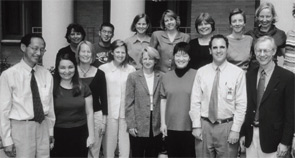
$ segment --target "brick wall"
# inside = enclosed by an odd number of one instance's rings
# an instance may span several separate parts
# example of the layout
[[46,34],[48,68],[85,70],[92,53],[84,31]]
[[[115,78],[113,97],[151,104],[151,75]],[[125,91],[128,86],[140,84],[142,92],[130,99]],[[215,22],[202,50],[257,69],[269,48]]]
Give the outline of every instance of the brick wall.
[[231,10],[238,7],[239,8],[246,12],[246,17],[247,21],[246,26],[246,30],[251,30],[254,26],[255,3],[255,0],[192,0],[191,11],[191,35],[194,39],[197,35],[194,24],[197,17],[201,12],[207,12],[212,16],[215,21],[215,34],[220,33],[226,35],[230,34],[231,31],[229,27],[229,22],[228,17]]

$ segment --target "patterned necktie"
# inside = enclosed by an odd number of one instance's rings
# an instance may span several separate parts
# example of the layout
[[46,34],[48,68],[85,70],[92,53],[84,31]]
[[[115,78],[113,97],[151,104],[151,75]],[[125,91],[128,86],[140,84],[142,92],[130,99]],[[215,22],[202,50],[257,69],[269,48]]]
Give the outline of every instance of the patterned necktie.
[[217,120],[218,102],[218,87],[219,81],[220,71],[219,67],[217,67],[213,85],[212,89],[211,94],[209,105],[209,112],[208,116],[209,120],[213,123]]
[[265,78],[266,74],[264,70],[262,70],[260,76],[259,83],[258,81],[257,94],[257,107],[255,117],[255,121],[259,121],[259,109],[262,97],[264,93],[265,87]]
[[45,118],[42,104],[40,98],[38,87],[34,74],[34,70],[32,68],[31,75],[32,73],[31,79],[31,83],[30,83],[32,94],[33,104],[34,114],[34,118],[33,120],[39,123],[41,123],[44,119]]

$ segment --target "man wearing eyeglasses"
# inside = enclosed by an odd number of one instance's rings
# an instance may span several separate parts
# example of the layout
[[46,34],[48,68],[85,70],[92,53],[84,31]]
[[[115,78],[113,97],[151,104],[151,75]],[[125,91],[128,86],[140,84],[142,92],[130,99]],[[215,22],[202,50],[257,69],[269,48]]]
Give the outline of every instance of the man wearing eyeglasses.
[[99,38],[97,43],[95,44],[94,45],[96,55],[96,59],[98,59],[92,64],[96,67],[98,67],[103,64],[107,62],[108,60],[108,52],[109,52],[111,48],[110,49],[111,43],[111,39],[113,38],[114,34],[114,27],[111,23],[107,22],[103,22],[100,27],[98,32]]
[[288,147],[291,145],[294,131],[294,75],[289,71],[277,66],[273,60],[277,47],[273,38],[269,36],[265,36],[258,38],[254,46],[256,58],[259,63],[259,68],[249,71],[246,76],[247,86],[247,91],[248,103],[245,121],[242,127],[241,134],[240,144],[242,148],[246,147],[246,157],[250,158],[257,157],[283,157],[287,155]]
[[27,34],[21,39],[20,48],[23,53],[23,57],[20,62],[3,72],[0,78],[0,127],[0,131],[5,153],[10,157],[32,158],[35,157],[49,157],[50,146],[53,147],[53,127],[55,122],[55,118],[53,104],[53,98],[52,94],[53,88],[53,81],[52,76],[48,70],[38,64],[45,52],[45,42],[42,36],[35,34]]

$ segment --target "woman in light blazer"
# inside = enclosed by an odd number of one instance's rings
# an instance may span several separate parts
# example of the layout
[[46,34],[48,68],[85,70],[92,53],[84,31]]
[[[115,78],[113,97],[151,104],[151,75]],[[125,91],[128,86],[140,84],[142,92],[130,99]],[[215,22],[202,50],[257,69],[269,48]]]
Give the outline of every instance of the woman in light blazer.
[[128,131],[130,135],[130,140],[132,153],[132,157],[157,157],[159,152],[159,146],[161,141],[160,126],[160,84],[162,77],[162,72],[158,71],[154,69],[155,65],[159,60],[160,56],[157,50],[149,46],[147,46],[141,53],[140,61],[143,66],[141,69],[128,75],[126,90],[126,98],[125,113]]

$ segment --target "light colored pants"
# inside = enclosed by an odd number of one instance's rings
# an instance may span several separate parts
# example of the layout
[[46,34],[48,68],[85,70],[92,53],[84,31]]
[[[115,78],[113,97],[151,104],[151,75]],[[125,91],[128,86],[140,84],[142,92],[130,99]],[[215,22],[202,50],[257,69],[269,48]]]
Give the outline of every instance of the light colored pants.
[[261,150],[260,139],[259,132],[259,128],[255,127],[253,129],[253,136],[251,144],[248,149],[247,147],[246,150],[246,157],[249,158],[275,158],[277,157],[277,153],[276,152],[270,153],[265,153]]
[[195,139],[195,147],[196,157],[199,158],[215,158],[213,157],[222,158],[237,158],[238,151],[238,147],[239,143],[231,144],[227,142],[228,138],[233,122],[233,121],[227,123],[217,124],[214,125],[205,120],[201,119],[202,129],[202,133],[203,141]]
[[23,121],[11,120],[11,133],[14,144],[16,148],[16,157],[23,158],[49,158],[50,153],[49,144],[49,129],[48,124],[46,119],[40,124],[34,121]]
[[107,121],[107,125],[105,137],[103,143],[103,145],[104,157],[109,158],[113,158],[115,157],[114,154],[118,143],[119,158],[127,158],[129,157],[130,149],[129,134],[127,131],[127,126],[125,118],[114,119],[112,118],[108,118]]
[[94,132],[95,140],[94,144],[89,150],[88,154],[88,158],[98,158],[100,154],[101,143],[103,138],[104,137],[99,135],[100,130],[104,125],[102,124],[103,118],[102,112],[101,110],[94,113]]

